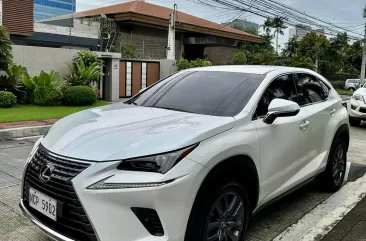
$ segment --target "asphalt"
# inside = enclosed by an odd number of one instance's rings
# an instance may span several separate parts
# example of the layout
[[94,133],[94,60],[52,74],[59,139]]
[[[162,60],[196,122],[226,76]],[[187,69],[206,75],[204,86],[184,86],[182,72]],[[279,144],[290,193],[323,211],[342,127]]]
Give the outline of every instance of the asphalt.
[[[20,195],[20,185],[26,159],[29,154],[36,139],[32,139],[0,142],[0,241],[44,241],[49,240],[40,230],[27,220],[22,214],[18,206]],[[268,241],[273,239],[304,216],[329,198],[331,194],[323,191],[315,181],[283,199],[264,209],[255,216],[249,228],[247,241]],[[366,149],[364,145],[366,138],[366,122],[359,128],[352,128],[351,135],[350,151],[347,159],[352,162],[348,178],[351,183],[366,173]],[[366,220],[361,220],[350,229],[358,230],[364,227],[362,222],[366,222]],[[366,210],[363,211],[365,215],[361,217],[366,217]]]

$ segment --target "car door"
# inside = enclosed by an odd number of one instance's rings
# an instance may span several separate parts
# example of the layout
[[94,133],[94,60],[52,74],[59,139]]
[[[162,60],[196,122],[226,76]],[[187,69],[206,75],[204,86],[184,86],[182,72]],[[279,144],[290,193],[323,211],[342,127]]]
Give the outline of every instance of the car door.
[[262,204],[276,197],[290,189],[301,182],[302,176],[299,172],[308,159],[308,144],[310,136],[308,128],[310,123],[307,119],[308,113],[302,108],[297,116],[277,118],[271,125],[267,124],[262,121],[263,117],[267,114],[269,105],[272,100],[276,98],[286,99],[292,101],[297,101],[297,94],[292,74],[285,74],[274,79],[267,88],[263,94],[259,102],[253,117],[253,123],[260,137],[261,153],[261,175],[262,185],[261,194]]
[[336,115],[336,111],[338,111],[337,103],[339,102],[339,98],[330,98],[330,87],[316,76],[306,73],[297,73],[295,80],[296,87],[299,93],[299,101],[298,103],[302,109],[306,110],[309,115],[308,119],[310,123],[309,126],[311,141],[307,144],[310,149],[309,156],[309,162],[306,169],[304,169],[304,173],[308,175],[312,175],[317,172],[322,168],[325,167],[326,161],[325,159],[330,147],[332,140],[335,126],[334,126]]

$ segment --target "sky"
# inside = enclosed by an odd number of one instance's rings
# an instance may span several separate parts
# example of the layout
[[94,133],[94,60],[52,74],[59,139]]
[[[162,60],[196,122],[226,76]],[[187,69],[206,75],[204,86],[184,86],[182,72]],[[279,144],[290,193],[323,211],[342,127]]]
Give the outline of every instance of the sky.
[[[363,33],[363,28],[362,26],[365,22],[362,16],[362,10],[365,6],[366,0],[275,0],[281,3],[288,5],[299,10],[317,17],[323,20],[345,28],[361,34]],[[147,2],[172,8],[174,3],[178,3],[178,10],[186,13],[209,20],[220,23],[229,21],[235,19],[239,12],[228,10],[215,11],[209,7],[192,2],[192,0],[144,0]],[[77,0],[77,11],[82,11],[126,2],[130,0]],[[264,19],[255,15],[247,13],[240,18],[244,18],[263,25]],[[284,36],[280,36],[279,43],[283,46],[289,37],[288,28],[285,32]]]

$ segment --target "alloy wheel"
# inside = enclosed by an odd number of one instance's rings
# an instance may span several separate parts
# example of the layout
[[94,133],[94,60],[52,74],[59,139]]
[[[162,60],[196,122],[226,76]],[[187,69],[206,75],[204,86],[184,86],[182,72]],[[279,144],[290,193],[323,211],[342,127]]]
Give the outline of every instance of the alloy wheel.
[[225,193],[218,198],[211,209],[209,218],[208,222],[206,226],[206,241],[239,241],[242,234],[243,226],[245,219],[245,213],[243,200],[239,194],[231,191]]
[[345,162],[345,152],[343,146],[344,145],[339,145],[335,150],[333,158],[333,162],[332,169],[333,178],[334,182],[338,184],[338,183],[342,181],[345,171],[346,167]]

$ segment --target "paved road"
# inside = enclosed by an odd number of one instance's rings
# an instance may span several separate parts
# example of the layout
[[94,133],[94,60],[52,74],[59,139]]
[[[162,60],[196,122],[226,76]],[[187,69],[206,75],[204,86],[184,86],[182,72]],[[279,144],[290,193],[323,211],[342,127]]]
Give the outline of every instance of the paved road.
[[[25,140],[21,141],[0,142],[0,241],[44,241],[48,240],[39,230],[23,217],[18,207],[20,195],[20,182],[23,170],[25,160],[29,153],[35,140]],[[312,183],[287,197],[263,210],[256,216],[249,228],[248,241],[268,241],[273,239],[287,228],[296,222],[328,198],[331,194],[321,191],[316,183]],[[359,128],[352,128],[351,133],[351,139],[350,152],[348,158],[352,163],[349,177],[350,181],[354,181],[358,178],[364,175],[366,162],[366,149],[364,145],[366,138],[366,122]]]

